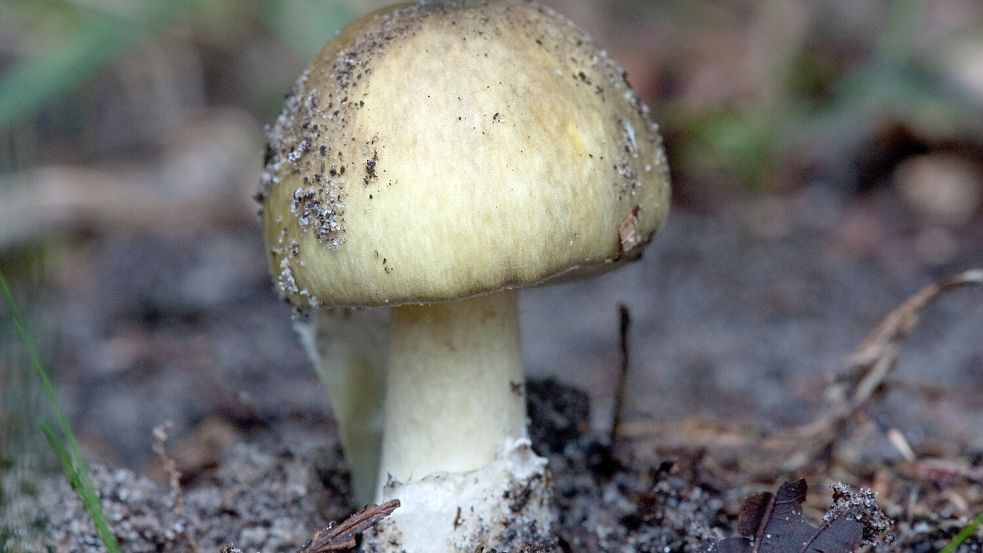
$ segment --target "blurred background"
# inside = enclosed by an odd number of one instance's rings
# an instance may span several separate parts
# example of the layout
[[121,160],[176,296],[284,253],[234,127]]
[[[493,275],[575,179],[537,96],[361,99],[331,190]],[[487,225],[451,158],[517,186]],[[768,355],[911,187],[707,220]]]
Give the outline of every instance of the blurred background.
[[[924,284],[983,262],[983,4],[978,0],[631,0],[545,0],[587,30],[620,62],[662,126],[674,179],[674,209],[667,227],[639,263],[592,281],[523,292],[523,336],[528,374],[555,377],[589,391],[598,428],[608,425],[618,363],[617,304],[626,303],[634,315],[627,413],[638,429],[661,420],[707,417],[744,421],[767,428],[808,420],[819,404],[821,388],[883,315]],[[384,3],[353,0],[0,0],[0,261],[84,448],[94,460],[143,470],[151,460],[152,426],[172,419],[177,453],[184,470],[214,462],[222,448],[248,434],[258,421],[329,411],[326,399],[290,328],[290,309],[276,300],[266,266],[254,201],[263,152],[262,126],[278,114],[283,95],[320,46],[348,21]],[[918,452],[983,453],[983,293],[964,290],[934,305],[904,349],[887,401],[872,416],[903,430]],[[0,307],[0,470],[10,472],[56,466],[35,424],[46,411],[6,305]],[[897,455],[875,432],[868,440],[871,455]]]

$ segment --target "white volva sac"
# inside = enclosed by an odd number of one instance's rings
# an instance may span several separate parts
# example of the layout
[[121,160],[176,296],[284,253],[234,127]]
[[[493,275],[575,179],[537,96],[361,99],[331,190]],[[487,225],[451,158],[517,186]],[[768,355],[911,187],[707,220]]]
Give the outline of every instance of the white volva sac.
[[[402,506],[367,539],[374,550],[462,552],[514,546],[516,538],[549,535],[549,484],[544,462],[528,446],[516,289],[545,282],[595,275],[637,258],[665,220],[669,204],[669,174],[660,137],[647,109],[628,85],[623,70],[582,31],[550,9],[527,0],[437,0],[383,9],[351,24],[326,46],[293,87],[275,124],[268,128],[265,167],[259,193],[270,265],[279,293],[300,309],[392,307],[387,345],[338,328],[339,320],[306,336],[329,387],[357,484],[364,495],[375,463],[379,464],[376,499],[400,498]],[[358,347],[372,347],[371,357],[387,356],[385,386],[368,377],[372,390],[360,389]],[[375,439],[372,407],[383,394],[381,458],[359,436]]]
[[382,521],[366,541],[364,550],[375,552],[390,551],[389,544],[397,543],[408,552],[437,553],[462,551],[473,552],[489,543],[497,544],[520,543],[525,539],[534,540],[548,536],[551,519],[549,504],[551,497],[546,461],[533,452],[527,439],[513,440],[504,440],[493,459],[480,468],[469,472],[437,472],[409,482],[389,481],[382,492],[385,497],[398,497],[403,505],[414,505],[413,509],[397,509],[389,518]]

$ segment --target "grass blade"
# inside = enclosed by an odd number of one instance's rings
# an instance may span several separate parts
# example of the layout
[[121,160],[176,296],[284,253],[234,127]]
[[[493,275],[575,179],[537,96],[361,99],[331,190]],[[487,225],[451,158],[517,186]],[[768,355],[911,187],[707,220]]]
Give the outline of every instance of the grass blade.
[[148,33],[159,29],[173,20],[178,13],[190,4],[192,0],[157,0],[145,4],[137,17],[117,17],[112,15],[87,13],[86,22],[37,57],[20,62],[7,70],[0,80],[0,130],[35,114],[48,102],[64,94],[90,78],[99,70],[128,52],[132,46]]
[[2,270],[0,270],[0,288],[15,328],[28,354],[32,366],[55,416],[57,431],[45,421],[39,421],[40,428],[54,451],[72,488],[77,494],[105,546],[110,553],[119,553],[119,547],[112,533],[105,514],[102,510],[89,470],[77,440],[65,414],[57,394],[44,367],[35,343],[19,310]]
[[980,513],[977,517],[963,528],[939,553],[954,553],[959,546],[976,532],[976,531],[983,523],[983,513]]

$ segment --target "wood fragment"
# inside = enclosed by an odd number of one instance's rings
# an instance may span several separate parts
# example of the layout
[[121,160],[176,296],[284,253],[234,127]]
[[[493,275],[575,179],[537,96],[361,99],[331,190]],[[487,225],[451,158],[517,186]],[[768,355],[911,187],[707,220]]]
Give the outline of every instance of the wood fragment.
[[324,553],[349,550],[356,547],[356,536],[364,532],[392,513],[401,504],[397,498],[384,503],[368,505],[339,524],[332,523],[314,533],[310,541],[300,549],[298,553]]
[[0,190],[4,190],[0,208],[0,252],[53,232],[119,232],[148,231],[163,234],[187,234],[224,226],[253,223],[256,209],[233,187],[221,188],[206,182],[190,181],[179,187],[168,186],[164,173],[147,167],[97,169],[73,166],[45,166],[0,177]]
[[625,304],[619,304],[619,334],[620,364],[614,399],[612,422],[609,435],[609,443],[613,446],[619,434],[622,424],[627,382],[629,367],[629,358],[628,335],[631,323],[630,311]]
[[983,486],[983,467],[974,466],[965,459],[922,458],[913,462],[901,464],[898,471],[907,477],[926,482],[946,486],[952,486],[959,482],[966,482],[976,486]]
[[[167,420],[155,426],[152,430],[154,441],[152,449],[159,459],[168,478],[170,490],[170,499],[175,510],[185,521],[189,520],[185,505],[182,487],[180,481],[182,474],[177,468],[177,462],[166,452],[166,443],[173,426],[173,421]],[[193,533],[192,524],[186,524],[184,534],[189,553],[197,553],[199,549]]]
[[619,225],[619,249],[621,254],[632,251],[644,242],[638,231],[638,220],[639,206],[635,206],[631,212]]
[[809,463],[824,451],[835,446],[838,439],[845,433],[851,419],[871,401],[883,393],[887,376],[895,366],[902,342],[918,324],[922,310],[949,291],[965,286],[983,284],[983,269],[972,269],[924,287],[887,315],[877,327],[869,334],[849,360],[847,371],[830,389],[827,395],[829,399],[822,415],[813,421],[794,430],[793,438],[800,443],[810,443],[809,447],[795,454],[784,467],[787,471],[795,471]]

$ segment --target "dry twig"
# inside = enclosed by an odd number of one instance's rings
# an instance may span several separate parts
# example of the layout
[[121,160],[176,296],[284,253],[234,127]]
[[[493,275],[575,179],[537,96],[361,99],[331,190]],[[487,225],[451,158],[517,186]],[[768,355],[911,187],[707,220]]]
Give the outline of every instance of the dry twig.
[[399,500],[395,499],[378,505],[369,505],[348,518],[340,524],[331,523],[326,527],[315,532],[309,542],[298,553],[324,553],[349,550],[356,546],[356,536],[370,528],[389,515],[400,506]]
[[[175,460],[167,454],[165,445],[173,425],[172,421],[167,420],[157,425],[151,430],[155,440],[152,449],[161,461],[164,469],[168,476],[171,495],[171,502],[178,514],[187,521],[188,517],[185,506],[182,488],[180,483],[181,473],[177,468]],[[189,550],[193,553],[199,550],[190,525],[186,524],[184,533]]]
[[[983,269],[973,269],[953,276],[923,288],[886,316],[883,320],[868,336],[849,360],[847,372],[832,385],[827,394],[827,403],[822,415],[812,422],[795,429],[791,436],[799,443],[809,443],[809,446],[797,452],[785,465],[786,470],[794,471],[806,465],[822,452],[834,447],[837,439],[843,435],[851,418],[883,392],[886,377],[895,366],[902,342],[916,326],[924,309],[934,301],[948,292],[964,286],[983,284]],[[907,442],[900,448],[903,453]]]
[[609,438],[609,444],[613,445],[618,436],[622,423],[629,366],[628,334],[631,322],[630,312],[626,305],[619,304],[619,332],[620,362],[618,378],[615,392],[613,414]]
[[258,145],[250,138],[256,125],[252,119],[238,111],[213,111],[206,117],[193,117],[181,122],[172,134],[160,137],[162,150],[156,161],[141,164],[119,163],[96,168],[79,166],[41,166],[0,176],[0,252],[54,231],[147,231],[168,235],[193,233],[229,225],[255,224],[255,205],[248,197],[258,168],[252,164]]
[[[619,434],[627,436],[655,436],[663,446],[713,449],[717,451],[730,451],[743,472],[772,475],[798,471],[834,448],[849,430],[850,423],[857,414],[865,414],[889,386],[889,376],[896,363],[902,342],[915,328],[924,309],[934,301],[952,290],[966,286],[983,284],[983,269],[972,269],[923,288],[886,316],[861,344],[849,360],[846,371],[829,388],[824,408],[812,422],[769,435],[750,425],[722,420],[687,419],[680,421],[630,421],[623,424]],[[888,427],[882,429],[889,439],[910,461],[913,453],[898,429]]]

